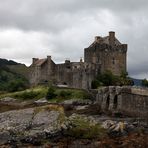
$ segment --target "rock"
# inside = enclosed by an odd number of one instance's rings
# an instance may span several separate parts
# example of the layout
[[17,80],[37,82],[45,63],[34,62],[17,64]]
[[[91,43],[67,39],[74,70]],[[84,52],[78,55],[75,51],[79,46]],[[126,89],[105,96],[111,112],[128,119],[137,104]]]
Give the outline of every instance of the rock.
[[0,98],[0,102],[7,102],[5,103],[10,102],[16,102],[17,100],[13,98],[9,97],[5,97],[1,99]]
[[5,103],[5,104],[9,103],[13,103],[18,102],[18,100],[10,97],[7,97],[0,99],[0,103]]
[[88,108],[88,105],[80,106],[81,105],[77,106],[74,108],[77,110],[83,110]]
[[60,132],[61,130],[67,128],[67,124],[68,123],[64,124],[65,121],[63,111],[62,113],[60,108],[58,111],[57,105],[55,108],[50,106],[41,106],[43,107],[31,108],[26,109],[11,111],[5,112],[0,114],[0,138],[0,145],[3,144],[7,143],[10,141],[14,140],[18,141],[22,139],[24,140],[22,141],[27,141],[31,143],[37,143],[32,141],[35,141],[30,139],[36,137],[36,139],[40,138],[38,139],[46,138],[46,135],[51,135],[53,136]]
[[103,128],[108,129],[111,127],[115,124],[115,121],[109,120],[107,120],[103,122],[102,125]]
[[108,134],[113,137],[127,135],[129,131],[130,132],[132,129],[133,131],[133,126],[132,125],[127,123],[128,122],[124,122],[118,121],[120,122],[110,120],[106,120],[106,121],[102,123],[102,127],[108,130]]
[[11,139],[10,134],[8,131],[2,131],[4,132],[0,132],[0,145],[2,145],[6,143],[9,143],[7,142]]
[[47,103],[49,102],[45,99],[47,98],[42,98],[34,102],[37,104],[41,104],[44,103],[42,104]]
[[70,99],[72,100],[67,100],[61,103],[63,104],[76,105],[89,105],[93,103],[91,100],[87,99],[82,100],[74,99]]

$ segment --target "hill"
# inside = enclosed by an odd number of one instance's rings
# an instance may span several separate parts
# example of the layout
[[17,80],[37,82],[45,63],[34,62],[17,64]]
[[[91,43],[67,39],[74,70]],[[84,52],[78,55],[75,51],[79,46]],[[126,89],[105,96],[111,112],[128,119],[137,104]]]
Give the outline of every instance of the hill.
[[21,64],[11,60],[3,59],[0,58],[0,91],[11,91],[22,90],[28,87],[29,85],[27,78],[28,74],[28,68],[23,64]]
[[0,58],[0,66],[13,65],[19,65],[21,63],[18,63],[12,60],[9,60]]

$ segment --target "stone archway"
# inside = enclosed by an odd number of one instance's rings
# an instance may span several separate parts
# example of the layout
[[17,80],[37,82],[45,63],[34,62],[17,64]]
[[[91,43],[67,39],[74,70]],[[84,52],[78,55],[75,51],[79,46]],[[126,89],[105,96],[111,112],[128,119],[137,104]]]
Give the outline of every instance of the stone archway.
[[108,110],[109,108],[110,103],[110,99],[109,94],[106,100],[106,105],[105,110]]
[[113,101],[113,109],[116,110],[118,106],[118,96],[116,94]]

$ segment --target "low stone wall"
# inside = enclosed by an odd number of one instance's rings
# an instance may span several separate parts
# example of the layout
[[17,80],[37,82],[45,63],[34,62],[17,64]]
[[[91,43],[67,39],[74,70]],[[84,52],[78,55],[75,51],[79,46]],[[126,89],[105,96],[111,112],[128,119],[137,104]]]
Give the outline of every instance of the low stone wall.
[[98,103],[104,111],[121,112],[125,114],[137,117],[139,116],[141,117],[148,118],[148,89],[144,88],[140,88],[128,86],[121,87],[117,86],[110,86],[108,87],[103,87],[97,90],[93,90],[92,93],[96,95],[96,103]]

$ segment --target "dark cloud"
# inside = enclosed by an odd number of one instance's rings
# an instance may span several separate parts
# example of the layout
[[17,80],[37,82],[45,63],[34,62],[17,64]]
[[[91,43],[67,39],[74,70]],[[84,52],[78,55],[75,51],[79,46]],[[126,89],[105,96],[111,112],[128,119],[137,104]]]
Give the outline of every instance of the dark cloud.
[[25,1],[17,0],[0,0],[0,56],[6,58],[14,59],[30,64],[32,57],[44,57],[49,54],[58,62],[65,60],[65,58],[71,58],[71,60],[79,60],[79,58],[83,56],[83,49],[91,44],[93,40],[95,35],[99,35],[104,36],[108,34],[108,31],[112,30],[116,31],[116,36],[124,43],[128,43],[129,47],[128,52],[128,70],[130,75],[136,77],[148,77],[148,70],[147,66],[148,60],[147,55],[148,57],[148,41],[147,43],[148,33],[147,29],[148,23],[148,0],[141,0],[137,1],[133,0],[67,0],[23,0]]

